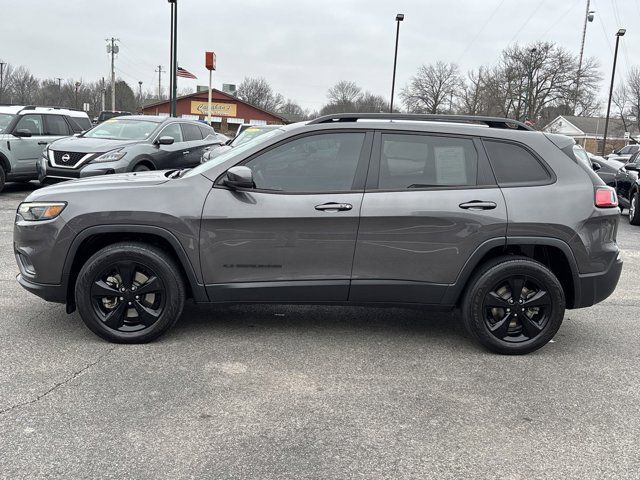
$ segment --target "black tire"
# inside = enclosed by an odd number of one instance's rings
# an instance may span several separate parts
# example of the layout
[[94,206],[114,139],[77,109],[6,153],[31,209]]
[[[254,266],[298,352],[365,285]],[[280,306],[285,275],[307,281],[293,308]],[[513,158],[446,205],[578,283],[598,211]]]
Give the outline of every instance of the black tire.
[[6,178],[6,174],[3,166],[0,163],[0,192],[2,191],[5,185]]
[[[543,264],[525,257],[511,256],[504,256],[488,262],[479,269],[469,283],[462,306],[462,315],[465,326],[471,335],[489,350],[502,354],[526,354],[541,348],[553,338],[562,324],[565,308],[565,297],[563,289],[555,275]],[[520,288],[520,294],[512,294]]]
[[170,256],[158,248],[143,243],[123,242],[105,247],[92,255],[79,272],[75,288],[75,298],[79,313],[86,326],[99,336],[109,341],[117,343],[144,343],[154,340],[173,326],[181,314],[185,299],[185,285],[180,270]]
[[143,164],[139,164],[138,166],[137,164],[133,170],[135,172],[139,172],[150,171],[151,169],[147,166]]
[[635,192],[631,198],[630,202],[629,213],[629,223],[633,225],[640,225],[640,193]]

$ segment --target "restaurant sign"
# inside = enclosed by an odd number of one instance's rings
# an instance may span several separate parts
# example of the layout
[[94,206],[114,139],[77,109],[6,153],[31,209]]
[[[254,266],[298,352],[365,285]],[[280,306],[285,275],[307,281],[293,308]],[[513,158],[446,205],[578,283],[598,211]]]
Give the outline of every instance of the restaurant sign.
[[[237,115],[237,108],[236,104],[216,102],[212,102],[211,107],[211,115],[217,116],[221,116],[234,117]],[[191,101],[191,114],[200,115],[207,115],[208,102],[204,101]]]

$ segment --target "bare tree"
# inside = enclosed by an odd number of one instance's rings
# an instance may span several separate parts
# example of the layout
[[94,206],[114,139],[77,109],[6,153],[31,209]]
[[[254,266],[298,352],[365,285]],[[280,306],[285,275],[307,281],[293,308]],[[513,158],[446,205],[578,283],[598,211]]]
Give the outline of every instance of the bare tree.
[[373,113],[388,112],[390,107],[389,103],[383,96],[374,94],[369,92],[365,92],[356,99],[355,104],[355,112],[368,112]]
[[14,103],[26,105],[36,103],[40,85],[39,82],[26,67],[20,66],[13,71],[9,83],[10,93],[11,98]]
[[[12,103],[10,98],[11,90],[11,81],[13,73],[13,67],[10,63],[5,63],[3,70],[2,78],[0,84],[0,104],[5,103]],[[0,62],[2,62],[1,58]]]
[[342,105],[345,104],[353,104],[361,94],[362,90],[355,82],[351,81],[342,80],[328,90],[327,96],[330,104]]
[[298,103],[291,99],[288,99],[279,109],[277,113],[285,115],[291,121],[301,121],[305,120],[309,118],[309,112],[303,109]]
[[634,118],[636,127],[640,130],[640,68],[636,67],[630,70],[626,83],[626,90],[628,95],[629,101],[630,116]]
[[280,93],[275,93],[267,81],[261,77],[254,78],[246,77],[239,85],[237,89],[236,96],[242,100],[265,110],[275,112],[285,103],[284,97]]
[[439,61],[434,64],[420,66],[415,76],[412,77],[408,85],[401,91],[400,96],[409,112],[434,114],[452,111],[454,97],[457,98],[461,84],[458,65],[451,63],[447,64]]

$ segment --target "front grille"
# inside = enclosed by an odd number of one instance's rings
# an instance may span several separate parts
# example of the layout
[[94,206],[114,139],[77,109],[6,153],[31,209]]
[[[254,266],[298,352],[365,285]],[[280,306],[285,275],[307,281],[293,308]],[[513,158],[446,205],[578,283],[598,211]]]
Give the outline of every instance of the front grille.
[[61,166],[70,167],[74,166],[78,162],[86,155],[86,152],[73,152],[57,151],[53,151],[54,159],[56,164]]

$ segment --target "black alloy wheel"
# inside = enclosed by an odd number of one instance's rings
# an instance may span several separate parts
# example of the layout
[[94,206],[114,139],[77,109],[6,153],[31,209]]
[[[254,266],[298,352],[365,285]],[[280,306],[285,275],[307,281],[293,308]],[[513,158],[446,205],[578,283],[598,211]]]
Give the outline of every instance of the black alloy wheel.
[[169,253],[153,245],[135,242],[122,242],[107,246],[93,254],[82,267],[77,278],[75,288],[75,298],[79,313],[86,326],[102,338],[116,343],[144,343],[153,340],[161,335],[175,323],[181,314],[185,299],[185,287],[181,271]]
[[484,312],[484,321],[487,328],[495,337],[505,342],[516,343],[534,339],[542,332],[548,322],[552,307],[549,293],[533,278],[519,275],[513,275],[496,283],[490,291],[485,295],[483,308]]
[[538,261],[525,257],[511,255],[493,259],[480,266],[470,281],[464,296],[461,310],[465,326],[471,335],[484,346],[494,352],[504,354],[525,354],[541,348],[551,340],[562,324],[565,308],[565,296],[563,287],[550,269]]
[[92,304],[96,313],[107,327],[114,330],[124,332],[134,332],[142,330],[151,326],[157,322],[164,309],[166,297],[166,290],[162,281],[150,267],[128,260],[123,260],[112,264],[95,278],[91,290]]

